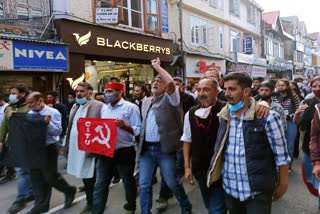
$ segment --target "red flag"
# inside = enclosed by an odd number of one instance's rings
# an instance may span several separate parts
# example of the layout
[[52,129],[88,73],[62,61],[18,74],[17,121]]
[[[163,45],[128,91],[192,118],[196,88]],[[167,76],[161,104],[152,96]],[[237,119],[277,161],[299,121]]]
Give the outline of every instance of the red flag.
[[114,119],[87,118],[81,118],[77,121],[78,135],[78,146],[79,150],[82,150],[86,152],[98,154],[110,157],[113,157],[116,142],[117,134],[117,127]]

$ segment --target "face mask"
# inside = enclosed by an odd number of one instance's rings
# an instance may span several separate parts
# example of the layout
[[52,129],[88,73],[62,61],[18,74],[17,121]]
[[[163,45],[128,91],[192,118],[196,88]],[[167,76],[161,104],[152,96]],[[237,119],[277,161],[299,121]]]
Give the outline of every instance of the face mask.
[[236,104],[232,105],[234,104],[228,104],[228,106],[230,110],[230,111],[235,112],[236,112],[241,109],[244,105],[244,103],[242,99],[241,101],[240,101]]
[[76,102],[81,105],[85,104],[87,101],[86,97],[82,97],[84,98],[76,98]]
[[30,108],[30,110],[35,111],[39,111],[41,107],[39,104],[37,104],[33,106]]
[[302,83],[300,82],[297,83],[297,84],[300,89],[302,87]]
[[303,84],[307,84],[308,82],[309,81],[305,80],[304,79]]
[[54,102],[54,98],[47,98],[47,104],[54,104],[55,100]]
[[209,115],[211,111],[212,107],[212,106],[205,108],[201,108],[195,111],[195,115],[200,118],[202,119],[206,119]]
[[13,94],[10,94],[9,97],[9,101],[12,103],[16,103],[18,100],[17,95]]
[[117,93],[113,93],[111,94],[106,94],[105,93],[106,103],[110,103],[110,104],[114,103],[117,99]]
[[320,97],[320,90],[313,90],[313,92],[316,97]]
[[72,98],[68,98],[68,103],[70,103],[74,102],[74,99]]

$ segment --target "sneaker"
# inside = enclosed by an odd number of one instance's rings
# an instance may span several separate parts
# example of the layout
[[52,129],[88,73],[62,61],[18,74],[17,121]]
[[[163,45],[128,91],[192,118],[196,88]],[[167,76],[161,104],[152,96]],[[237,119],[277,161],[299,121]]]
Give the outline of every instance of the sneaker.
[[8,210],[8,212],[9,214],[13,214],[17,213],[22,210],[26,207],[26,202],[22,200],[23,201],[15,201],[12,205]]
[[123,207],[127,214],[134,214],[136,209],[136,205],[131,205],[128,203],[126,203]]
[[155,205],[156,209],[160,212],[162,212],[166,210],[168,206],[168,199],[160,198],[156,200],[156,204]]
[[92,212],[92,207],[90,205],[86,204],[86,205],[80,212],[80,214],[91,214]]
[[65,204],[64,208],[68,208],[71,207],[73,202],[75,198],[76,190],[77,190],[76,187],[72,186],[71,188],[73,189],[69,191],[71,192],[65,194]]

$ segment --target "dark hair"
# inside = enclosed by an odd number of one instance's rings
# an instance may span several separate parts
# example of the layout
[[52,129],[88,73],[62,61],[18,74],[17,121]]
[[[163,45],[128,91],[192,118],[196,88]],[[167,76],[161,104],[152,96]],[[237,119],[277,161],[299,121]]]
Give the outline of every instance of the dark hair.
[[71,91],[70,93],[69,91],[67,95],[73,95],[71,96],[76,97],[76,95],[74,91]]
[[93,90],[93,88],[89,83],[85,82],[82,82],[77,85],[83,87],[84,87],[88,90]]
[[284,82],[286,84],[287,88],[287,92],[289,99],[290,97],[291,103],[291,108],[293,111],[293,113],[297,110],[295,106],[294,101],[296,98],[299,102],[301,101],[299,97],[290,87],[290,83],[288,79],[280,79],[277,81],[277,85],[280,82]]
[[4,100],[4,97],[1,93],[0,96],[0,100]]
[[248,74],[244,72],[233,72],[228,74],[227,74],[225,78],[224,77],[224,82],[232,80],[234,80],[238,82],[238,85],[240,85],[242,89],[247,88],[251,88],[252,84],[252,80]]
[[111,77],[110,80],[110,81],[114,81],[119,82],[119,79],[115,77]]
[[140,87],[143,92],[148,93],[148,91],[147,87],[143,84],[139,85],[136,85],[136,87]]
[[16,89],[20,92],[18,93],[26,93],[27,96],[28,94],[28,88],[24,85],[20,84],[16,84],[18,85],[12,86],[8,89],[10,90],[12,89]]
[[310,85],[312,88],[313,83],[317,81],[320,81],[320,76],[317,76],[315,77],[311,80]]
[[36,92],[32,92],[29,96],[31,95],[32,97],[33,98],[37,101],[41,99],[42,97],[43,99],[43,95],[39,92],[35,91]]
[[292,89],[298,96],[301,100],[302,96],[298,85],[296,81],[290,81],[290,84],[293,84],[295,87],[295,89]]
[[257,80],[261,83],[264,79],[265,78],[259,77],[254,77],[252,78],[253,82],[255,80]]
[[94,96],[95,100],[97,96],[103,95],[104,97],[104,93],[102,92],[97,92]]
[[258,88],[265,87],[270,88],[268,89],[272,89],[270,90],[273,91],[275,87],[274,82],[270,81],[271,80],[266,80],[262,82],[261,83]]
[[47,92],[47,95],[50,95],[54,97],[54,98],[58,98],[59,97],[57,92],[55,91],[51,91]]

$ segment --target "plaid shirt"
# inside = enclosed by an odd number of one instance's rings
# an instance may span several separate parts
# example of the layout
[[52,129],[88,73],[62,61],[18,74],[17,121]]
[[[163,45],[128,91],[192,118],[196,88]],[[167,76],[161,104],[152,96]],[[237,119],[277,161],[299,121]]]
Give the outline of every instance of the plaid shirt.
[[[226,193],[241,201],[245,201],[250,197],[259,193],[255,192],[251,192],[248,177],[246,162],[245,149],[243,131],[243,122],[246,117],[248,110],[241,114],[240,119],[237,119],[236,114],[230,113],[231,117],[229,134],[225,154],[225,159],[222,173],[223,177],[223,186]],[[275,161],[277,166],[288,164],[290,162],[290,158],[288,154],[285,137],[282,131],[281,124],[279,117],[276,112],[270,111],[269,115],[266,118],[265,128],[268,139],[271,147],[275,156]]]

